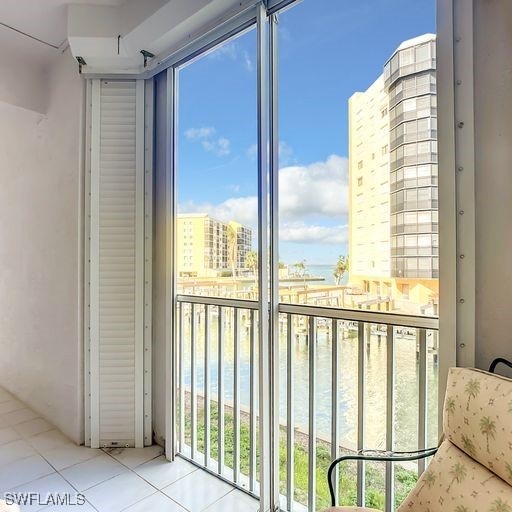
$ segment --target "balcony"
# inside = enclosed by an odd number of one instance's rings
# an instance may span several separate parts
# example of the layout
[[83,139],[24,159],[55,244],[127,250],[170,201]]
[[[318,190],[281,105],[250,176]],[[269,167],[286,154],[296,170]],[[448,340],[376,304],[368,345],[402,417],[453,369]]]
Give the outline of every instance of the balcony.
[[[327,466],[334,456],[363,449],[410,450],[438,445],[441,400],[451,366],[486,368],[495,357],[510,357],[511,247],[512,78],[509,70],[511,1],[436,1],[420,2],[402,2],[399,13],[379,2],[334,2],[327,0],[139,0],[5,0],[0,3],[0,397],[0,501],[13,491],[23,500],[38,499],[21,511],[147,512],[319,512],[328,506]],[[342,505],[365,505],[393,512],[428,465],[430,461],[390,464],[347,462],[337,469],[334,489]],[[384,67],[391,51],[424,32],[437,32],[428,59],[409,59]],[[327,268],[329,283],[306,283],[303,261]],[[224,223],[232,221],[250,230],[239,235],[236,264]],[[501,441],[488,417],[479,427],[487,455],[490,441]],[[411,203],[410,188],[438,187],[427,202]],[[478,401],[462,387],[456,405],[463,415]],[[72,502],[83,492],[82,508],[39,501],[60,495]],[[179,232],[183,235],[187,268],[178,268]],[[280,272],[296,266],[297,270],[279,293]],[[178,228],[178,216],[185,211],[200,219]],[[391,207],[391,196],[403,189],[403,200]],[[436,500],[444,499],[440,490],[422,488]],[[191,241],[201,232],[209,247]],[[243,283],[235,295],[229,281]],[[416,236],[419,248],[406,242]],[[205,215],[220,222],[203,223]]]

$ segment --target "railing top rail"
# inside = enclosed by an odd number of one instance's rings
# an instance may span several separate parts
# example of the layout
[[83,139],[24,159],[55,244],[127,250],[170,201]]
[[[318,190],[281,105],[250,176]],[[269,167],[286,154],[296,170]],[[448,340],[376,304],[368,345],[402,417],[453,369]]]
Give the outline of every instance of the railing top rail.
[[407,315],[392,313],[379,312],[367,310],[356,310],[314,306],[298,304],[279,304],[279,312],[283,313],[306,316],[311,316],[348,321],[359,321],[369,323],[390,325],[402,327],[421,328],[432,330],[438,330],[439,326],[439,319],[436,317]]
[[[438,330],[439,326],[439,321],[438,317],[408,315],[366,310],[357,310],[315,306],[299,304],[290,304],[280,303],[278,307],[280,313],[317,317],[347,321],[358,321],[376,324],[391,325],[400,327],[421,328],[432,330]],[[196,304],[229,307],[241,309],[258,310],[258,301],[203,296],[185,295],[181,294],[176,296],[177,302]]]
[[186,303],[208,305],[228,307],[252,310],[258,310],[258,302],[256,301],[239,299],[232,299],[219,297],[201,296],[179,294],[176,297],[177,302]]

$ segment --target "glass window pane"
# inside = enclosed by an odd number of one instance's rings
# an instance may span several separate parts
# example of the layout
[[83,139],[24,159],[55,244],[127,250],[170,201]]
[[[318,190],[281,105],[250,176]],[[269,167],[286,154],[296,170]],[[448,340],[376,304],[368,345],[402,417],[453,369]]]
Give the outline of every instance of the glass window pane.
[[416,47],[416,61],[419,62],[424,61],[429,59],[430,55],[430,44],[427,44]]
[[257,297],[257,278],[256,274],[258,221],[257,214],[257,179],[256,144],[257,122],[256,99],[256,32],[252,30],[227,42],[205,55],[180,68],[178,72],[179,98],[178,104],[177,177],[178,215],[176,230],[178,288],[180,293],[253,299]]

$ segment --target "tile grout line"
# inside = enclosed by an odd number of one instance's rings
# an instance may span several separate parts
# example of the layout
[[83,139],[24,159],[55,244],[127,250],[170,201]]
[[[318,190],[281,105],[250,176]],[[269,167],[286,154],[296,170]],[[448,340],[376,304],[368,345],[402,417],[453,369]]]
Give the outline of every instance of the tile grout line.
[[[159,490],[157,487],[135,471],[135,469],[160,457],[164,454],[162,453],[132,468],[124,464],[109,453],[104,451],[104,453],[121,464],[133,473],[139,478],[151,486],[156,489],[157,493],[159,493],[160,493],[181,507],[188,512],[192,512],[182,504],[163,492],[163,489],[172,485],[173,485],[187,476],[195,472],[199,468],[195,468],[191,472],[178,478],[178,479]],[[123,509],[121,512],[145,499],[150,496],[147,496]],[[149,495],[152,496],[156,493]]]
[[[40,450],[31,444],[27,439],[55,430],[60,434],[64,435],[55,427],[53,427],[46,431],[40,432],[26,438],[22,438],[16,441],[22,440],[34,450],[35,454],[41,457],[53,470],[53,472],[30,481],[20,484],[14,488],[24,485],[28,485],[32,483],[52,475],[57,474],[78,493],[83,494],[83,492],[76,488],[61,472],[62,471],[80,463],[73,464],[59,470],[52,464]],[[30,454],[28,457],[22,457],[17,459],[16,462],[22,460],[35,456]],[[95,510],[99,512],[95,506],[86,499],[86,502]],[[52,451],[61,447],[62,447],[62,444],[50,450],[48,451]],[[82,446],[72,443],[70,439],[70,444],[73,446]],[[44,510],[45,507],[38,510]],[[30,422],[34,420],[26,420]],[[45,421],[44,418],[40,418]],[[86,462],[85,460],[80,462]]]
[[219,502],[226,497],[235,491],[235,488],[233,488],[227,493],[208,505],[199,512],[207,512],[208,508],[212,507],[214,505]]
[[[35,437],[49,432],[53,430],[68,439],[61,431],[41,416],[37,416],[14,424],[7,424],[0,426],[0,429],[11,429],[19,438],[0,445],[0,447],[16,442],[22,441],[32,449],[35,453],[15,459],[13,462],[18,462],[38,455],[53,471],[28,482],[20,484],[16,487],[28,485],[48,477],[57,475],[73,489],[78,493],[85,495],[86,491],[103,484],[121,475],[116,475],[108,478],[82,491],[70,482],[62,473],[62,472],[81,464],[88,462],[104,454],[116,461],[119,465],[128,470],[138,478],[154,489],[156,491],[134,502],[121,510],[124,511],[142,501],[158,494],[162,495],[188,512],[191,510],[171,497],[162,490],[177,483],[186,477],[191,475],[199,469],[196,468],[160,489],[137,472],[136,469],[162,456],[162,453],[148,459],[132,467],[129,466],[102,448],[98,449],[98,453],[89,459],[76,462],[58,470],[41,450],[32,444],[29,440]],[[25,436],[19,433],[16,427],[20,425],[27,424],[38,420],[46,422],[50,428],[35,433],[29,436]],[[24,406],[21,408],[3,413],[0,416],[11,414],[26,409],[35,412],[12,395],[5,400],[0,400],[0,404],[15,400]],[[231,494],[236,489],[231,489],[226,493],[205,507],[200,511],[204,512]],[[48,453],[62,448],[68,443],[62,442],[52,448]],[[97,512],[101,511],[86,498],[86,503]],[[69,445],[75,447],[81,447],[84,445],[78,445],[69,438]],[[50,505],[47,505],[38,510],[42,511]]]

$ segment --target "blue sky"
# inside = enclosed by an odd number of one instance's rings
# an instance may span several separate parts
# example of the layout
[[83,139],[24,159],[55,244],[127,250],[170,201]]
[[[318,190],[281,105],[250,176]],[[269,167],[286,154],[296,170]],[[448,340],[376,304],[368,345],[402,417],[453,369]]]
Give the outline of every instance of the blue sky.
[[[435,0],[306,0],[279,15],[279,122],[280,150],[280,259],[291,264],[304,259],[310,264],[332,264],[339,254],[348,254],[348,189],[347,185],[348,123],[347,100],[355,91],[364,90],[381,74],[384,63],[402,41],[422,34],[435,32]],[[257,220],[256,113],[256,33],[250,31],[179,70],[178,152],[178,198],[181,212],[206,212],[223,220],[235,220],[256,227]]]

